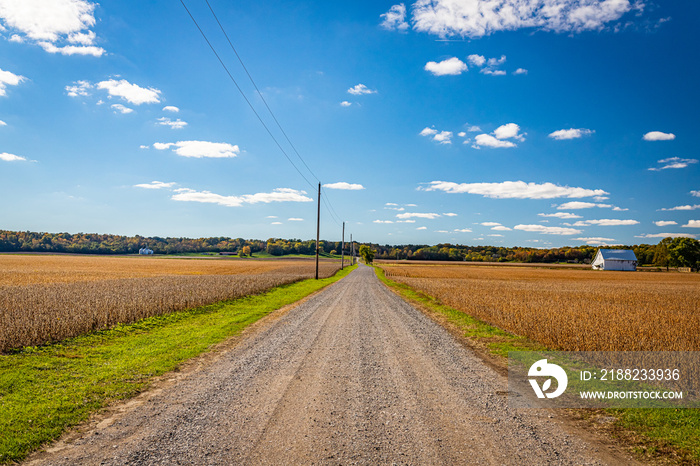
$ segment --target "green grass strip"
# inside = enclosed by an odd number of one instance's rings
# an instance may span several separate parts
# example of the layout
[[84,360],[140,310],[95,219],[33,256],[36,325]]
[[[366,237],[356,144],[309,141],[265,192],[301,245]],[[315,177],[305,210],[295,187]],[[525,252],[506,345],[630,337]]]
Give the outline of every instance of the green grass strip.
[[68,428],[86,420],[90,414],[102,408],[112,401],[131,397],[146,389],[153,378],[178,368],[179,364],[208,350],[215,344],[239,333],[246,327],[275,310],[295,302],[349,274],[356,266],[346,268],[330,278],[318,280],[312,279],[278,287],[262,294],[151,318],[42,347],[27,347],[13,354],[0,355],[0,464],[19,461],[41,446],[57,438]]
[[[607,414],[616,418],[615,424],[632,434],[632,441],[639,444],[634,447],[637,453],[652,460],[661,459],[679,464],[700,464],[700,409],[655,409],[632,408],[628,409],[604,409]],[[445,318],[453,325],[464,331],[464,336],[480,347],[487,347],[493,357],[502,358],[504,364],[509,351],[531,351],[548,350],[545,347],[524,337],[512,334],[472,317],[461,311],[441,304],[439,300],[414,289],[407,285],[396,282],[386,277],[383,269],[375,265],[375,271],[379,279],[398,294],[409,301],[414,301],[422,304]]]

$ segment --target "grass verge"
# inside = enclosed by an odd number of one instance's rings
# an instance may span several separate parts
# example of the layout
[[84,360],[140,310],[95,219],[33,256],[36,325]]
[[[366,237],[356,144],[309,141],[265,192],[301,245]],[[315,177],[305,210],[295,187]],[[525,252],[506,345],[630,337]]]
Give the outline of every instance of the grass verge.
[[[624,409],[582,410],[567,410],[574,419],[584,420],[589,427],[615,437],[627,445],[629,450],[644,459],[661,464],[700,464],[700,409]],[[543,350],[547,348],[525,337],[512,334],[472,317],[461,311],[444,305],[437,299],[386,277],[383,269],[375,265],[375,271],[379,279],[398,295],[420,307],[445,326],[469,346],[474,349],[490,364],[504,373],[507,366],[508,351],[522,351]],[[600,420],[607,420],[614,417],[614,422],[601,424]]]
[[154,377],[176,369],[181,363],[206,351],[213,345],[239,333],[246,327],[275,310],[295,302],[342,278],[356,267],[347,267],[330,278],[319,280],[306,280],[272,289],[262,294],[151,318],[42,347],[28,347],[11,354],[0,355],[0,464],[19,461],[44,444],[59,437],[66,429],[86,420],[90,414],[116,400],[129,398],[146,389]]

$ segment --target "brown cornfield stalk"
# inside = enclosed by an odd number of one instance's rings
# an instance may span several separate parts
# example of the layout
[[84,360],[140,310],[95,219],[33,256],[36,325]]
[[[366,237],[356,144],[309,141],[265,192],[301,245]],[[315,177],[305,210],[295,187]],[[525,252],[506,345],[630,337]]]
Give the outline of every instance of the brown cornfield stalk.
[[[119,323],[130,323],[145,318],[263,292],[274,287],[314,276],[314,264],[310,261],[222,261],[182,260],[185,264],[178,268],[175,260],[151,259],[146,268],[138,269],[144,264],[129,258],[109,258],[118,262],[107,262],[93,274],[81,272],[95,265],[93,257],[83,261],[69,260],[64,268],[44,269],[44,282],[41,281],[43,261],[32,262],[33,256],[25,256],[24,265],[18,266],[18,260],[14,260],[16,268],[25,268],[25,278],[31,284],[17,284],[18,279],[7,272],[7,266],[0,275],[0,353],[17,347],[39,345],[72,337],[88,332],[108,328]],[[319,274],[323,278],[333,275],[340,266],[335,262],[321,262]],[[116,275],[128,278],[103,278]],[[160,271],[150,268],[161,264]],[[202,274],[216,270],[219,274]],[[181,275],[172,275],[175,268]],[[53,266],[61,263],[51,259]],[[0,266],[2,266],[4,256],[0,256]]]
[[445,305],[452,307],[512,333],[526,336],[553,349],[576,351],[700,351],[700,274],[593,271],[589,270],[541,269],[505,267],[484,267],[437,265],[383,265],[386,275],[393,280],[405,284],[436,298]]

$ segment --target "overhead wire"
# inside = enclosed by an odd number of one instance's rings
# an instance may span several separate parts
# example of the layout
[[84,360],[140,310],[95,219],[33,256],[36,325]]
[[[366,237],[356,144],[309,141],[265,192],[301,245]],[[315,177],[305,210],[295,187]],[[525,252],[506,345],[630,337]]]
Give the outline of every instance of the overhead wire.
[[190,11],[187,7],[183,0],[180,1],[195,25],[226,72],[246,102],[277,146],[291,164],[299,174],[309,185],[313,190],[315,187],[304,175],[294,163],[270,130],[253,106],[231,73],[226,66],[223,61]]
[[[312,189],[316,188],[301,171],[292,160],[272,133],[243,91],[198,23],[184,2],[184,0],[180,0],[182,5],[218,60],[237,89],[253,112],[277,146],[290,163]],[[256,91],[279,129],[294,152],[313,178],[314,178],[320,183],[319,179],[305,161],[290,139],[264,97],[244,63],[208,0],[204,0],[234,53]],[[342,221],[333,207],[332,203],[328,197],[325,189],[323,189],[321,199],[332,220],[340,227]]]

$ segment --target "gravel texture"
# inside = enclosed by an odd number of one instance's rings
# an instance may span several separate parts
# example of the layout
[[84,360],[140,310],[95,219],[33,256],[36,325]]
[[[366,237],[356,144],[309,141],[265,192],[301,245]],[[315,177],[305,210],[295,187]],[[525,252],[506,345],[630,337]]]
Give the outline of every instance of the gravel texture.
[[544,410],[514,410],[507,408],[507,382],[438,325],[384,287],[369,267],[361,266],[349,276],[283,314],[271,316],[229,350],[99,419],[69,439],[65,439],[31,458],[28,464],[185,465],[284,464],[627,464],[633,461],[582,438]]

